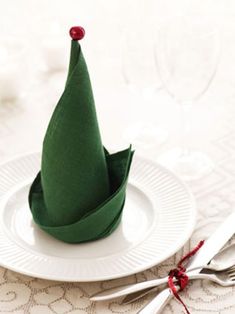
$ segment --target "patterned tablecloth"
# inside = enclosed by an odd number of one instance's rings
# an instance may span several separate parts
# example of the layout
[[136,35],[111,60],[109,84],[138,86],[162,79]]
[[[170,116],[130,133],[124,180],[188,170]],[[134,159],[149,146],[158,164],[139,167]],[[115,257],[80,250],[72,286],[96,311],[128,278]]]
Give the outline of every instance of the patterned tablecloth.
[[[200,105],[198,119],[207,112],[219,112],[221,118],[217,121],[214,115],[209,115],[210,127],[208,125],[208,134],[211,127],[214,135],[204,142],[204,147],[216,164],[214,171],[209,175],[200,180],[191,183],[190,186],[197,200],[198,214],[198,220],[192,237],[178,253],[159,265],[143,272],[126,278],[102,282],[88,283],[66,283],[43,280],[22,275],[4,268],[0,268],[0,313],[11,313],[20,314],[25,313],[36,314],[95,313],[135,313],[149,301],[152,295],[130,305],[121,306],[117,300],[100,303],[93,303],[89,302],[89,296],[103,289],[117,286],[126,283],[132,283],[159,277],[165,276],[171,268],[175,265],[182,255],[189,251],[200,239],[206,239],[221,221],[234,209],[235,203],[235,129],[234,125],[235,111],[232,104],[233,96],[231,92],[226,101],[226,110],[218,105],[220,99],[214,100],[213,106],[207,108]],[[32,96],[41,106],[33,106],[28,94],[27,102],[1,105],[0,143],[1,159],[3,161],[16,154],[40,148],[43,133],[53,106],[48,105],[51,99],[43,105],[44,95]],[[230,314],[235,313],[235,288],[222,288],[213,283],[199,280],[190,283],[182,294],[183,299],[192,313],[213,313]],[[182,307],[177,301],[173,300],[165,308],[164,313],[183,313]],[[156,158],[161,150],[167,150],[175,140],[170,136],[164,147],[152,148],[152,157],[156,152]],[[208,96],[205,102],[214,99],[214,94]],[[106,125],[100,119],[105,131]],[[222,122],[218,128],[218,121]],[[46,88],[52,90],[51,86]],[[198,126],[196,132],[200,131]],[[32,132],[28,132],[29,128]]]

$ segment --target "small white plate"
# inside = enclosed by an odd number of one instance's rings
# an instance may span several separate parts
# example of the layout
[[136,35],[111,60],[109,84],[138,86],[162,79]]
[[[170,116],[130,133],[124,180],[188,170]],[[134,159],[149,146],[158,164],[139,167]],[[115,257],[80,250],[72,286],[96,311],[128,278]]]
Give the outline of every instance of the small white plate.
[[28,197],[29,187],[40,167],[40,155],[36,153],[20,157],[0,166],[0,265],[18,272],[41,278],[64,281],[94,281],[118,278],[139,272],[158,264],[178,251],[190,237],[194,227],[196,214],[194,199],[185,185],[173,174],[158,164],[135,155],[133,161],[130,174],[125,207],[121,224],[109,237],[93,242],[82,244],[66,244],[55,239],[38,228],[33,221],[28,204]]

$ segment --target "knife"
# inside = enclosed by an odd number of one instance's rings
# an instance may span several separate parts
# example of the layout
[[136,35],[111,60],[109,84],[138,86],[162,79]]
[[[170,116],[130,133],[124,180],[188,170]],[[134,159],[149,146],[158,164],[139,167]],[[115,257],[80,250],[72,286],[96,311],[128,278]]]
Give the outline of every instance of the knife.
[[[225,220],[211,236],[207,239],[202,247],[192,259],[187,266],[187,268],[193,268],[202,265],[207,265],[210,261],[215,255],[226,243],[233,235],[235,232],[235,212],[231,213]],[[150,302],[143,309],[138,312],[140,314],[155,314],[160,313],[173,296],[172,292],[168,287],[162,291]],[[198,270],[191,271],[190,274],[194,274],[198,273],[203,269],[196,269]]]
[[[230,215],[224,223],[225,227],[222,228],[222,224],[220,228],[222,231],[217,230],[215,234],[211,238],[207,240],[203,246],[197,254],[193,260],[192,258],[190,262],[186,268],[191,268],[196,267],[202,265],[206,265],[214,256],[219,250],[227,241],[235,231],[235,226],[233,229],[233,224],[231,223],[231,233],[228,227],[229,222],[234,222],[235,217],[235,213]],[[111,299],[121,295],[125,295],[126,291],[130,289],[128,286],[122,286],[103,291],[89,298],[93,301],[101,301]],[[122,304],[130,303],[135,300],[139,298],[143,293],[143,291],[135,293],[130,294],[125,298],[123,299]],[[155,291],[152,287],[151,289],[146,289],[146,294],[151,290]],[[228,234],[226,238],[226,233],[222,232],[224,228]],[[221,245],[218,241],[217,237],[221,239]],[[222,237],[220,237],[220,233],[224,233]],[[197,272],[198,274],[201,270],[201,267]],[[144,281],[139,285],[144,284]],[[200,258],[197,256],[201,256]],[[218,234],[218,236],[215,235]]]

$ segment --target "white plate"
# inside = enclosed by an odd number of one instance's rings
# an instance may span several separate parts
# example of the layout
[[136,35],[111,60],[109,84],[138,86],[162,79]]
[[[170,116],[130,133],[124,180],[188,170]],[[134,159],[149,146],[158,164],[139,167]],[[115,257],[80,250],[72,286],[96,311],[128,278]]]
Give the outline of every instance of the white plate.
[[55,239],[39,229],[33,221],[27,200],[30,184],[38,171],[40,166],[40,155],[36,153],[20,157],[0,166],[0,265],[15,271],[36,277],[54,280],[69,281],[94,281],[112,279],[125,276],[139,272],[156,265],[172,255],[183,246],[190,236],[193,230],[195,221],[195,206],[193,197],[185,185],[173,174],[159,165],[136,155],[134,157],[128,184],[127,195],[122,221],[118,228],[107,238],[84,244],[66,244]]

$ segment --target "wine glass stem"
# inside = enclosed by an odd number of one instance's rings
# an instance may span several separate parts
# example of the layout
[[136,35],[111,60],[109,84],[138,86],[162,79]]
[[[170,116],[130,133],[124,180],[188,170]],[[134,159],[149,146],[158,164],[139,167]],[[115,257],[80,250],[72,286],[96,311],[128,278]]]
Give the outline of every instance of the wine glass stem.
[[190,154],[190,150],[188,140],[190,134],[191,128],[191,116],[190,112],[191,112],[192,103],[182,103],[184,104],[180,104],[181,112],[181,129],[182,149],[181,155],[184,157],[188,156]]

